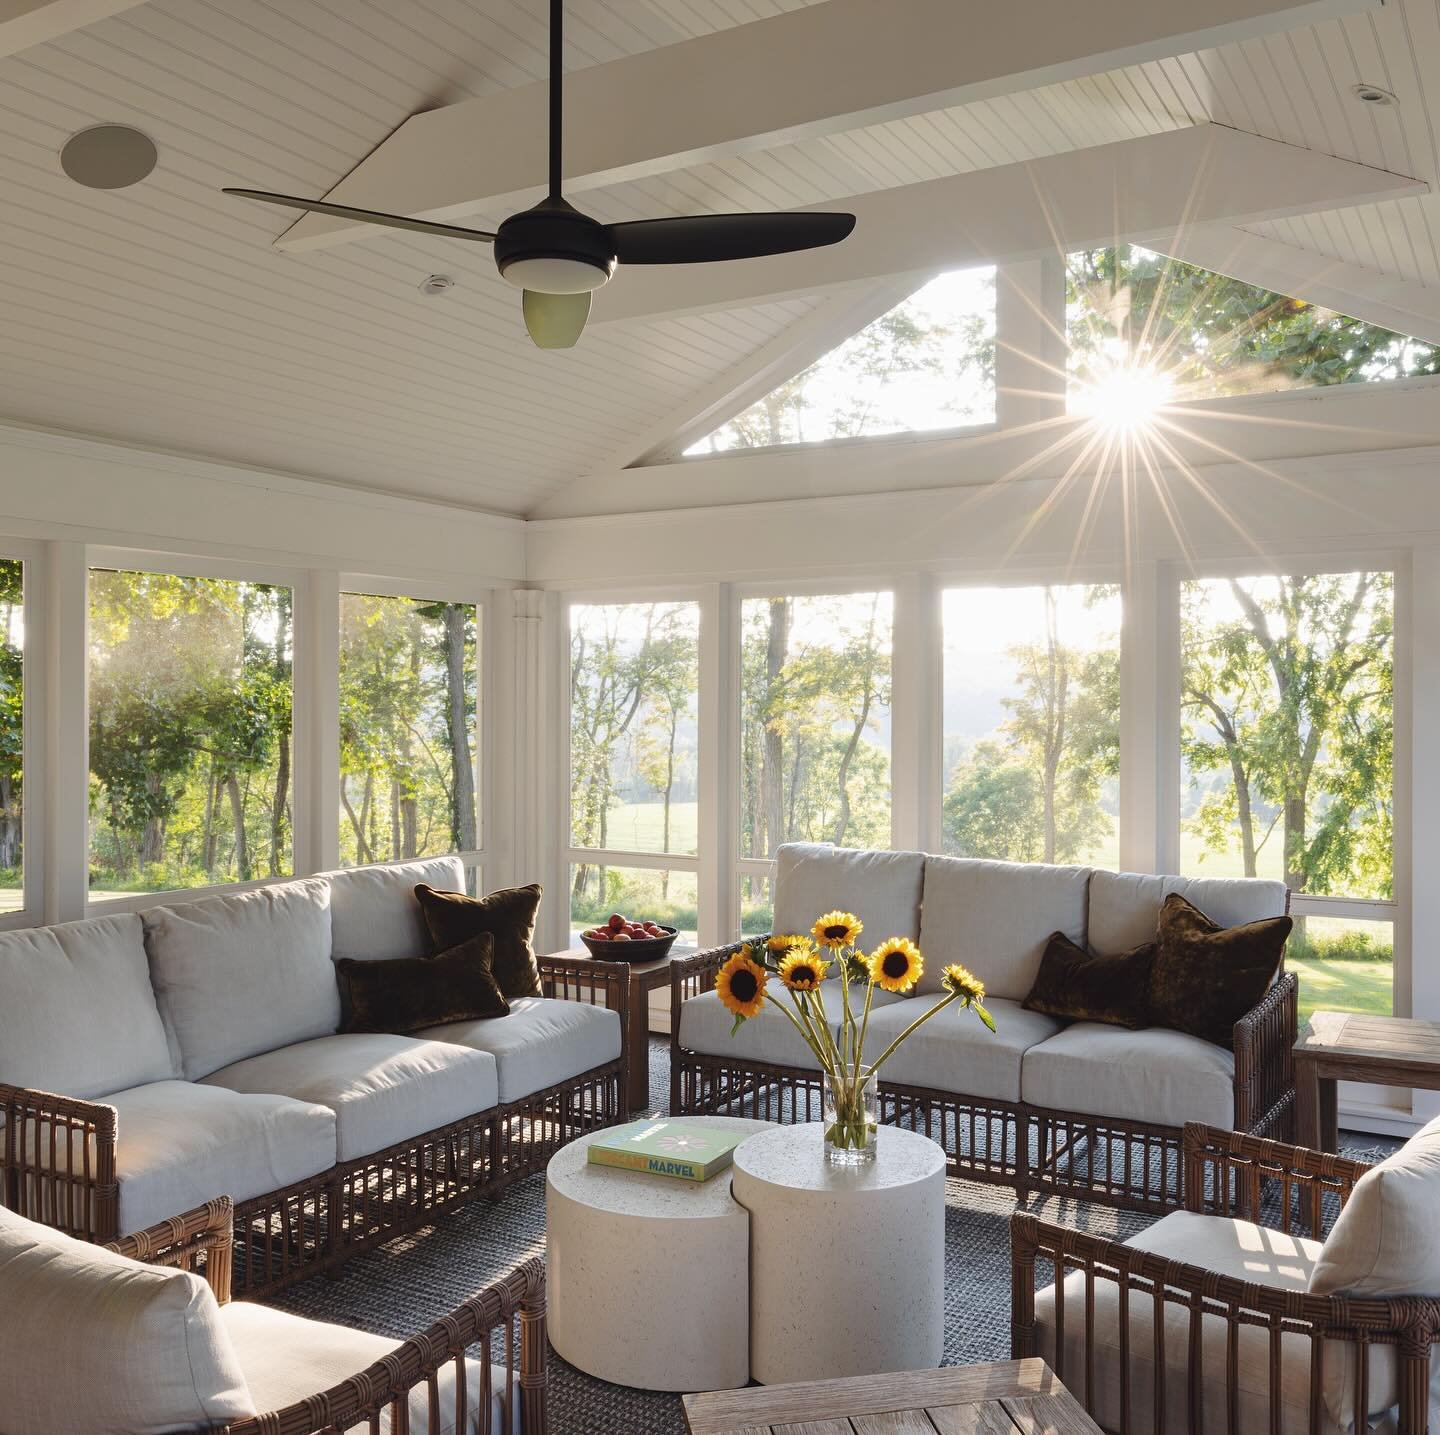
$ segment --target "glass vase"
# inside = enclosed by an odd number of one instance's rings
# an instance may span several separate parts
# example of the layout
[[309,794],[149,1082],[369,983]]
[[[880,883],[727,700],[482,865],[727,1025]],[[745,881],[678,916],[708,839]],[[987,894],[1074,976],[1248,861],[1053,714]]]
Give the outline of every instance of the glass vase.
[[825,1128],[824,1148],[827,1162],[837,1166],[857,1166],[874,1161],[877,1153],[878,1103],[878,1079],[869,1066],[861,1064],[844,1073],[825,1072],[823,1079],[823,1116]]

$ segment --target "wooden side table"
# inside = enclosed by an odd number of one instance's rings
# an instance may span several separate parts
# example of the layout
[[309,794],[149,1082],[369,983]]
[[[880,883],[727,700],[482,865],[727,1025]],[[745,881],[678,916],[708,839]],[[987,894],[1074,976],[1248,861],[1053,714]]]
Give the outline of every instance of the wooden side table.
[[1313,1014],[1294,1048],[1297,1095],[1297,1138],[1299,1145],[1333,1153],[1339,1149],[1337,1081],[1344,1080],[1440,1091],[1440,1023],[1424,1020],[1341,1013],[1321,1009]]
[[600,961],[583,947],[551,954],[574,962],[589,963],[602,967],[628,966],[630,978],[628,1030],[623,1033],[627,1059],[628,1077],[626,1097],[627,1113],[641,1110],[649,1106],[648,996],[650,992],[670,988],[670,963],[691,953],[673,951],[659,960],[631,964]]
[[835,1435],[851,1431],[867,1435],[906,1435],[910,1432],[953,1435],[1016,1435],[1055,1431],[1059,1435],[1101,1435],[1100,1429],[1042,1360],[1025,1360],[685,1395],[683,1403],[689,1435]]

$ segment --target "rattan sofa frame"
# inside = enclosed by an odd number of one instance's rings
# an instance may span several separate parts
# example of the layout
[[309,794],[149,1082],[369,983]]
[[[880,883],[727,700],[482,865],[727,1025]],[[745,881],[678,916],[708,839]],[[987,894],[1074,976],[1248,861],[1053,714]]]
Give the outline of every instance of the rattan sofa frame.
[[[520,1099],[424,1133],[388,1149],[346,1162],[293,1185],[234,1205],[233,1278],[235,1293],[258,1297],[336,1266],[360,1251],[434,1219],[475,1196],[494,1197],[507,1185],[542,1168],[555,1151],[580,1135],[623,1119],[625,1082],[624,1033],[628,1016],[628,968],[547,956],[538,960],[546,997],[593,1001],[618,1012],[623,1036],[619,1058]],[[107,1242],[118,1237],[117,1151],[123,1139],[115,1106],[0,1083],[0,1112],[4,1119],[1,1204],[24,1216],[83,1239]]]
[[[458,1306],[422,1332],[403,1342],[393,1353],[337,1385],[291,1405],[221,1427],[225,1435],[334,1435],[359,1427],[373,1434],[406,1435],[410,1428],[408,1401],[411,1391],[423,1384],[428,1394],[428,1429],[439,1429],[443,1417],[439,1380],[447,1365],[454,1364],[454,1428],[489,1435],[511,1435],[517,1374],[521,1435],[547,1435],[546,1313],[543,1260],[532,1256],[509,1275]],[[202,1273],[220,1304],[231,1301],[231,1248],[236,1216],[229,1198],[219,1198],[183,1215],[106,1244],[110,1249],[135,1260]],[[500,1392],[491,1391],[490,1337],[499,1330],[505,1353],[505,1388]],[[481,1345],[481,1389],[467,1390],[465,1363],[467,1349]],[[491,1398],[498,1393],[502,1403],[498,1430]]]
[[[1012,1353],[1016,1359],[1038,1353],[1035,1295],[1037,1261],[1047,1263],[1055,1277],[1056,1376],[1066,1382],[1064,1274],[1084,1274],[1084,1309],[1075,1316],[1085,1322],[1085,1403],[1092,1408],[1094,1388],[1094,1294],[1097,1281],[1113,1282],[1120,1291],[1120,1435],[1129,1435],[1135,1424],[1128,1349],[1130,1301],[1153,1302],[1155,1384],[1153,1429],[1165,1430],[1165,1305],[1188,1311],[1185,1380],[1189,1435],[1204,1429],[1203,1320],[1218,1317],[1227,1327],[1225,1422],[1230,1435],[1263,1435],[1259,1430],[1239,1428],[1237,1343],[1243,1326],[1257,1327],[1269,1333],[1269,1435],[1281,1435],[1281,1335],[1296,1335],[1310,1340],[1308,1429],[1318,1434],[1323,1425],[1322,1392],[1327,1349],[1339,1342],[1351,1343],[1355,1362],[1355,1407],[1368,1410],[1370,1347],[1394,1346],[1398,1363],[1399,1435],[1426,1435],[1432,1346],[1440,1337],[1440,1299],[1414,1296],[1383,1298],[1314,1295],[1255,1284],[1018,1214],[1012,1217]],[[1182,1156],[1186,1210],[1261,1223],[1263,1215],[1278,1216],[1281,1231],[1320,1238],[1368,1167],[1357,1161],[1193,1123],[1184,1128]]]
[[[880,1080],[880,1120],[929,1135],[944,1148],[951,1174],[1014,1189],[1020,1196],[1057,1194],[1141,1212],[1162,1212],[1179,1207],[1182,1129],[1174,1127],[1067,1112]],[[718,968],[745,943],[738,942],[674,962],[671,969],[671,1111],[676,1114],[742,1114],[770,1120],[819,1121],[821,1113],[820,1071],[689,1050],[681,1043],[681,1003],[713,989]],[[1295,1087],[1293,1049],[1298,1029],[1298,978],[1283,972],[1262,1001],[1234,1026],[1234,1128],[1254,1136],[1283,1139],[1294,1135]]]

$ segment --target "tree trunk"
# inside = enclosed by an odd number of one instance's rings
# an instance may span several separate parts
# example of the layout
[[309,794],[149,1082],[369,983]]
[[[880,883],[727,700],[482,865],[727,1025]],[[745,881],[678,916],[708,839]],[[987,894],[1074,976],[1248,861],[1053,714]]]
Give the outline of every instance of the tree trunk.
[[374,860],[368,844],[365,826],[369,794],[373,784],[373,774],[367,774],[367,783],[360,813],[356,812],[351,802],[343,778],[340,787],[341,802],[352,828],[356,841],[356,855],[357,865],[364,865]]
[[216,849],[215,810],[217,798],[217,783],[215,759],[212,754],[206,780],[206,793],[202,831],[201,856],[202,866],[208,876],[213,874],[216,863]]
[[470,753],[470,732],[464,682],[464,663],[466,639],[465,610],[457,605],[447,604],[444,610],[448,720],[453,779],[452,790],[452,836],[458,851],[469,851],[477,847],[477,822],[474,771]]
[[[663,801],[663,825],[662,850],[670,852],[672,796],[675,773],[675,754],[678,730],[679,710],[672,702],[670,709],[666,766],[666,779]],[[668,899],[669,871],[665,870],[661,876],[661,887],[662,899]]]
[[0,868],[10,869],[19,866],[21,824],[12,776],[8,773],[0,776]]
[[237,881],[250,881],[252,876],[243,801],[237,777],[232,771],[225,776],[224,783],[230,804],[234,841]]
[[875,625],[878,606],[878,597],[873,601],[867,636],[867,660],[863,698],[850,737],[838,768],[838,808],[834,842],[836,847],[843,847],[851,813],[848,785],[849,772],[865,728],[874,697],[873,667],[874,655]]
[[783,765],[784,761],[783,735],[768,719],[768,711],[787,659],[790,618],[790,599],[770,600],[766,655],[766,680],[764,696],[761,790],[763,814],[757,847],[752,856],[763,858],[771,856],[788,835],[785,822]]
[[[269,876],[279,876],[283,870],[282,853],[286,836],[286,817],[291,771],[292,710],[287,703],[277,726],[277,763],[270,826]],[[281,588],[277,590],[278,609],[274,651],[274,672],[281,683],[289,687],[291,669],[285,646],[291,627],[293,600],[290,588]]]
[[401,786],[398,778],[392,778],[390,786],[390,859],[397,860],[401,854]]
[[[142,830],[139,861],[146,866],[162,862],[164,855],[164,820],[162,816],[154,815],[147,819]],[[154,798],[161,797],[163,790],[161,779],[152,773],[146,775],[145,784],[147,796]]]

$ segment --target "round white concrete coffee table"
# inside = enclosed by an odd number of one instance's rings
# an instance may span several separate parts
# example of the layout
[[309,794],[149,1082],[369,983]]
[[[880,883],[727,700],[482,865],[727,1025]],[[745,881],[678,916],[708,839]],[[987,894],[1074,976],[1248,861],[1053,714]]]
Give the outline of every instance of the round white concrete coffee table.
[[[550,1160],[547,1170],[547,1301],[549,1341],[560,1356],[584,1372],[613,1383],[650,1390],[688,1392],[745,1387],[749,1380],[749,1215],[731,1196],[730,1171],[699,1183],[588,1164],[587,1150],[597,1131],[568,1144]],[[771,1123],[716,1117],[683,1117],[685,1124],[730,1127],[756,1133],[772,1130]]]
[[751,1376],[763,1385],[939,1367],[943,1352],[944,1223],[945,1155],[938,1144],[916,1133],[882,1124],[876,1161],[852,1168],[829,1167],[823,1154],[822,1124],[778,1127],[748,1139],[735,1152],[732,1182],[734,1197],[751,1215]]

